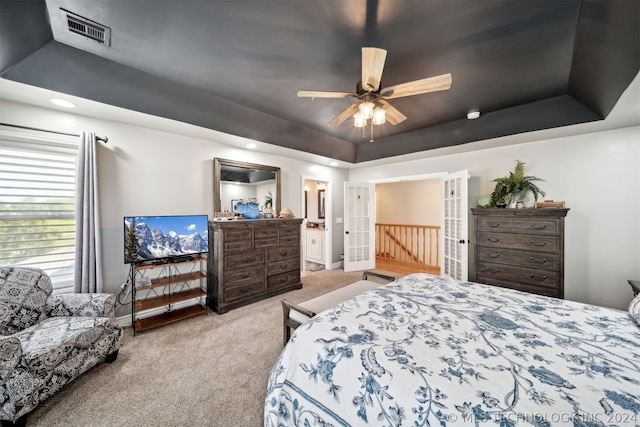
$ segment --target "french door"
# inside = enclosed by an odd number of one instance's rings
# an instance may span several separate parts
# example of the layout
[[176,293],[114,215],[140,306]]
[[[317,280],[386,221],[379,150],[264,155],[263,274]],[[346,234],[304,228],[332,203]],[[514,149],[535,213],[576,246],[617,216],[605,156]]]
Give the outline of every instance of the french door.
[[442,229],[441,260],[441,274],[463,281],[468,281],[468,180],[469,176],[467,169],[447,175],[441,181],[442,185],[441,200],[442,212],[441,225]]
[[[468,281],[468,183],[469,175],[467,169],[444,176],[441,180],[441,253],[440,257],[441,274],[463,281]],[[375,268],[375,184],[346,182],[344,190],[344,214],[345,218],[344,235],[344,271],[355,271]]]
[[375,184],[363,183],[353,183],[345,182],[344,195],[344,215],[345,219],[344,228],[344,272],[372,269],[375,268],[375,229],[374,225],[375,217]]

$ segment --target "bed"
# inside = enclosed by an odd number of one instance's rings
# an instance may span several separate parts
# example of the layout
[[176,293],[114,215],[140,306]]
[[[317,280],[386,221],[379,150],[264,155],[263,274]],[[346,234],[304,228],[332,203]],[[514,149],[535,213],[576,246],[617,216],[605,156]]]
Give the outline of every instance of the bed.
[[426,274],[413,274],[357,296],[317,315],[297,329],[273,366],[268,385],[264,411],[264,426],[353,426],[516,425],[640,425],[640,328],[626,312]]

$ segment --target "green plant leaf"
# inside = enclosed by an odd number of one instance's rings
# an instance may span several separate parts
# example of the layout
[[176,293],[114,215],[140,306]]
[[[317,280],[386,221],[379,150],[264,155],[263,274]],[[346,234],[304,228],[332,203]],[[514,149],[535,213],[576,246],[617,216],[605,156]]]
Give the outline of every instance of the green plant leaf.
[[528,176],[524,174],[524,167],[525,163],[516,159],[516,165],[513,171],[506,176],[492,180],[496,183],[490,199],[490,206],[494,207],[499,204],[505,203],[508,205],[514,201],[523,199],[528,193],[532,193],[536,201],[539,196],[544,196],[545,192],[538,187],[534,182],[537,181],[544,181],[543,179],[533,176]]

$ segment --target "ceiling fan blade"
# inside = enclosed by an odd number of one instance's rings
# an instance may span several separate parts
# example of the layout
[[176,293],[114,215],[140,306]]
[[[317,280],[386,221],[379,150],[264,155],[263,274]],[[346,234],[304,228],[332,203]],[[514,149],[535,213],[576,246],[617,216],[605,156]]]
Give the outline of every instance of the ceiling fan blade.
[[298,97],[322,98],[340,98],[357,97],[357,94],[353,93],[339,92],[335,92],[313,91],[298,91],[297,94]]
[[330,126],[337,126],[344,122],[347,118],[352,117],[359,109],[359,104],[357,103],[353,103],[355,104],[352,104],[330,122],[327,124]]
[[369,92],[376,92],[379,88],[384,66],[387,53],[386,50],[377,48],[363,47],[362,50],[362,88]]
[[447,73],[442,75],[390,86],[381,91],[381,96],[387,99],[391,99],[421,94],[438,91],[447,90],[450,88],[452,81],[451,74]]
[[382,99],[377,99],[379,100],[375,101],[382,105],[384,110],[386,111],[385,117],[387,122],[394,126],[402,122],[408,118],[389,103]]

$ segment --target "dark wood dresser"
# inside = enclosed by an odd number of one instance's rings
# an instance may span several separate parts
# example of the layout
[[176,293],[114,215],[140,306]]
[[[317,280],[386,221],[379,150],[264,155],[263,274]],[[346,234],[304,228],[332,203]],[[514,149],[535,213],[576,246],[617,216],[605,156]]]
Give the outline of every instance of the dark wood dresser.
[[300,228],[302,219],[259,219],[255,220],[209,221],[209,237],[210,241],[208,273],[208,289],[207,304],[218,313],[224,313],[232,309],[281,293],[302,287],[300,275]]
[[483,208],[471,209],[475,219],[476,240],[475,245],[475,274],[471,274],[472,281],[520,290],[564,299],[564,220],[569,210],[565,208],[527,208],[523,209]]

